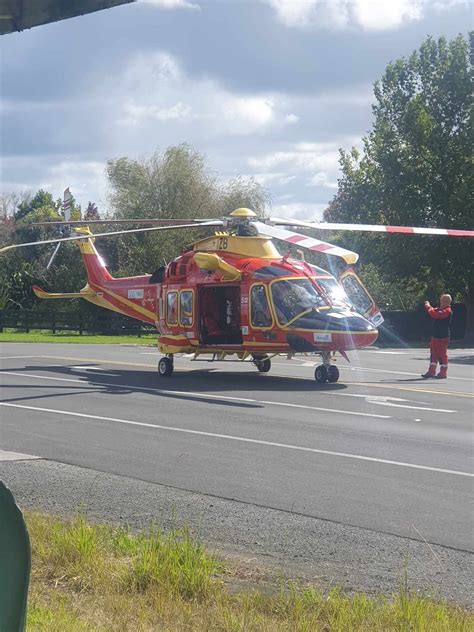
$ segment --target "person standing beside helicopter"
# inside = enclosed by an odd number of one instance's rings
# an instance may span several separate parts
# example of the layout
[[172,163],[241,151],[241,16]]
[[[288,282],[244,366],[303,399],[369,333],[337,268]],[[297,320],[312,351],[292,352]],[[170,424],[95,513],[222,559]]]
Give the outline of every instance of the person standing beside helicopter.
[[[450,338],[450,328],[452,317],[452,311],[451,307],[452,299],[449,294],[444,294],[440,296],[440,307],[435,308],[430,305],[429,301],[425,301],[424,306],[430,317],[434,320],[431,340],[430,343],[430,363],[428,371],[421,376],[424,378],[432,378],[447,379],[448,358],[447,351]],[[439,361],[440,367],[440,371],[436,375],[436,369]]]

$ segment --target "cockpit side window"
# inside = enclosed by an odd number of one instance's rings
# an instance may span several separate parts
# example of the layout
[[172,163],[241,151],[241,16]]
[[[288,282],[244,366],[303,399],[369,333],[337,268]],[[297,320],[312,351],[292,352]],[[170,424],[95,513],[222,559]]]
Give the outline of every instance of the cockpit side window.
[[353,276],[346,276],[341,281],[344,288],[351,298],[352,303],[359,313],[364,314],[372,308],[373,303],[370,297],[364,289]]
[[268,300],[266,290],[264,285],[254,285],[251,289],[250,305],[251,309],[251,325],[256,328],[267,327],[271,327],[273,323]]

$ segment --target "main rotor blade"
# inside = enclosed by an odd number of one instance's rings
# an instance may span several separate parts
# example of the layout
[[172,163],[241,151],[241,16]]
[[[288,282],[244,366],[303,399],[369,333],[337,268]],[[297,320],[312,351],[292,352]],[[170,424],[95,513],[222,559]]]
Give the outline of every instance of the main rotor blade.
[[328,243],[323,241],[306,236],[287,230],[259,222],[252,222],[260,234],[266,235],[277,238],[297,246],[311,251],[318,252],[328,255],[332,255],[340,257],[348,264],[355,264],[360,256],[354,252]]
[[424,227],[410,227],[398,226],[378,225],[356,224],[316,222],[309,222],[301,220],[274,218],[269,218],[273,224],[283,226],[296,226],[321,230],[344,231],[379,232],[409,234],[421,234],[456,237],[474,237],[474,230],[456,229],[447,229]]
[[14,244],[1,248],[0,249],[0,253],[21,247],[43,245],[53,243],[59,243],[69,241],[73,241],[86,240],[91,238],[104,237],[125,234],[155,231],[188,228],[198,228],[204,226],[222,226],[224,222],[218,220],[197,224],[177,225],[134,229],[101,233],[90,234],[84,235],[80,235],[63,238],[44,240],[19,244]]
[[208,219],[155,219],[115,219],[93,220],[54,221],[34,222],[26,226],[49,226],[53,227],[58,226],[84,226],[102,224],[134,224],[157,225],[163,226],[184,224],[193,223],[200,224],[214,220]]

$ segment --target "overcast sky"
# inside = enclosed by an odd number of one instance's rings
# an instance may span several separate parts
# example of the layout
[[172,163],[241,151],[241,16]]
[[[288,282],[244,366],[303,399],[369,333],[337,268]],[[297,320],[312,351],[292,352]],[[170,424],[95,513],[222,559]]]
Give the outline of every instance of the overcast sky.
[[107,206],[107,185],[104,170],[106,160],[122,156],[145,157],[172,144],[187,142],[207,156],[208,164],[224,179],[239,175],[256,177],[272,194],[274,214],[318,219],[336,190],[338,174],[338,148],[356,146],[371,126],[372,84],[381,76],[387,63],[416,49],[427,35],[452,37],[467,32],[472,22],[472,3],[461,0],[267,0],[147,0],[1,37],[1,192],[47,189],[57,198],[67,185],[84,208],[91,199],[104,211]]

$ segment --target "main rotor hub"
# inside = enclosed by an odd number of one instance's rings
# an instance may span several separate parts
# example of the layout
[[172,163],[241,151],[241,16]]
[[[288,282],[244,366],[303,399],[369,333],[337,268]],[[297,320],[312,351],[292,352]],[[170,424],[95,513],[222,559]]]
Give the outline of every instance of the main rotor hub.
[[250,209],[242,207],[235,210],[229,215],[233,217],[245,219],[256,217],[256,213]]

